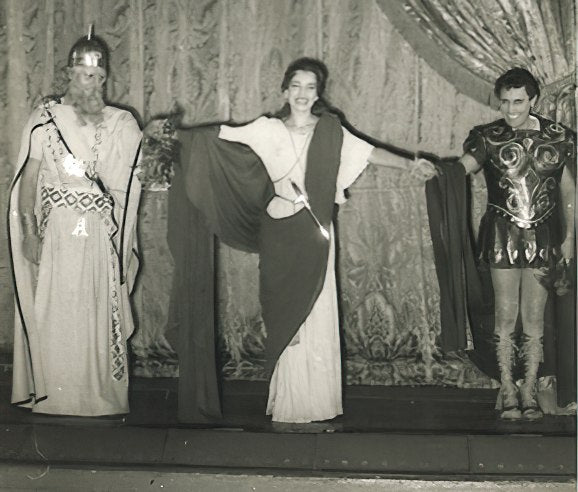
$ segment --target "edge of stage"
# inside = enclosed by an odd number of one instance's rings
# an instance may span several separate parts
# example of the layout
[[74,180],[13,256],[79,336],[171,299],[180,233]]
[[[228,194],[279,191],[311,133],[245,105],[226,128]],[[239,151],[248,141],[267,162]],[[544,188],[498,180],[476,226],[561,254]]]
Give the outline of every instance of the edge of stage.
[[70,466],[166,467],[252,473],[317,475],[336,474],[352,475],[464,477],[471,479],[548,477],[555,480],[567,480],[576,476],[576,418],[547,416],[540,422],[500,422],[493,409],[496,391],[430,387],[410,388],[346,387],[344,402],[344,415],[326,424],[276,425],[263,415],[267,389],[263,383],[229,382],[223,386],[224,420],[217,424],[184,424],[177,421],[177,385],[175,380],[134,378],[131,387],[131,413],[125,417],[101,418],[61,417],[36,414],[9,405],[10,385],[9,370],[0,374],[0,461],[64,464]]

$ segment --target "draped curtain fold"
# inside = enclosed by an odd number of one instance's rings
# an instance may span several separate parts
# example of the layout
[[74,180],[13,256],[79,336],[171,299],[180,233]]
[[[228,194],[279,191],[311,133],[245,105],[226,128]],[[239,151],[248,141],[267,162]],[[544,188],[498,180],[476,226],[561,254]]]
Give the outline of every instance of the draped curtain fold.
[[[575,103],[574,99],[576,43],[574,23],[575,19],[575,0],[540,1],[542,0],[405,0],[401,2],[378,0],[378,4],[398,28],[403,29],[404,36],[431,66],[466,94],[486,103],[491,102],[491,87],[497,76],[516,65],[526,68],[535,75],[542,87],[542,97],[536,110],[542,115],[576,128]],[[457,72],[447,65],[457,63],[461,66]]]

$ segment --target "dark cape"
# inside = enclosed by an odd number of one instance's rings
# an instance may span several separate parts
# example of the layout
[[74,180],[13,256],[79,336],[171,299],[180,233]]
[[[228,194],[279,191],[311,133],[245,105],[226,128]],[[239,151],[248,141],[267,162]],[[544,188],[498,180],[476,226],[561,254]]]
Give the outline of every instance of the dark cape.
[[[274,187],[261,160],[248,146],[218,138],[218,126],[180,131],[179,138],[181,145],[181,160],[176,169],[169,198],[169,243],[175,262],[175,273],[169,318],[169,335],[179,355],[179,420],[186,422],[216,422],[222,417],[219,393],[219,371],[216,348],[214,298],[214,263],[213,234],[230,247],[260,254],[260,299],[267,336],[265,343],[266,372],[271,375],[278,358],[310,312],[323,286],[329,251],[329,243],[322,235],[305,209],[290,217],[272,220],[266,213],[266,206],[274,194]],[[311,207],[320,222],[329,230],[333,215],[336,184],[343,135],[340,123],[336,117],[326,114],[318,122],[309,148],[305,184]]]
[[[471,329],[474,347],[468,354],[477,367],[490,377],[499,380],[499,371],[495,354],[494,333],[494,305],[490,271],[476,266],[468,219],[469,211],[465,171],[457,159],[443,159],[436,163],[440,174],[426,183],[426,196],[435,263],[440,289],[441,332],[440,343],[442,350],[446,352],[464,350],[466,346],[465,328],[468,322]],[[544,345],[544,363],[540,366],[539,376],[556,376],[558,406],[564,406],[576,400],[576,272],[573,268],[573,288],[563,296],[557,296],[552,289],[545,310]],[[517,367],[517,377],[522,377],[523,367]]]

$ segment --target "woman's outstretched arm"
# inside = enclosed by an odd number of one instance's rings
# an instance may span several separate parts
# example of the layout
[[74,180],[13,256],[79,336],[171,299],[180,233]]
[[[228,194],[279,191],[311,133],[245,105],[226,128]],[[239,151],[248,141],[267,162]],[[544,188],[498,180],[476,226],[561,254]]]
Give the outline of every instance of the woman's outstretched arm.
[[374,147],[368,159],[371,164],[392,168],[395,169],[399,169],[406,170],[408,166],[408,159],[405,158],[388,151],[382,148]]
[[368,161],[372,164],[391,168],[409,171],[414,176],[420,179],[427,180],[438,174],[433,163],[426,159],[416,157],[412,160],[405,158],[379,147],[375,147],[370,154]]

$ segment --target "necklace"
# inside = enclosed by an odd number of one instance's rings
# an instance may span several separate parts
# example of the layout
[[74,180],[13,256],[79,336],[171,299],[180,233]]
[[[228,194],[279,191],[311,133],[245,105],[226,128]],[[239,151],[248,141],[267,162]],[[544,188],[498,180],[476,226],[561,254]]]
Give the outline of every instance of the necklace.
[[[309,131],[301,148],[298,153],[298,151],[291,131],[288,127],[285,122],[283,122],[289,136],[291,143],[295,159],[294,163],[290,166],[289,170],[282,176],[274,181],[274,183],[278,182],[286,178],[300,162],[305,151],[308,146],[309,140],[312,138],[313,132],[312,130]],[[305,135],[305,132],[301,133]],[[306,126],[311,126],[310,124]],[[315,123],[312,124],[315,125]]]
[[312,130],[315,126],[317,122],[312,122],[307,124],[296,126],[298,125],[289,124],[285,123],[285,125],[291,133],[292,132],[299,134],[305,134],[311,132]]
[[290,138],[292,146],[296,159],[296,163],[300,161],[303,154],[313,133],[311,132],[307,132],[307,136],[299,152],[297,152],[297,148],[291,131],[288,128],[288,131]]

